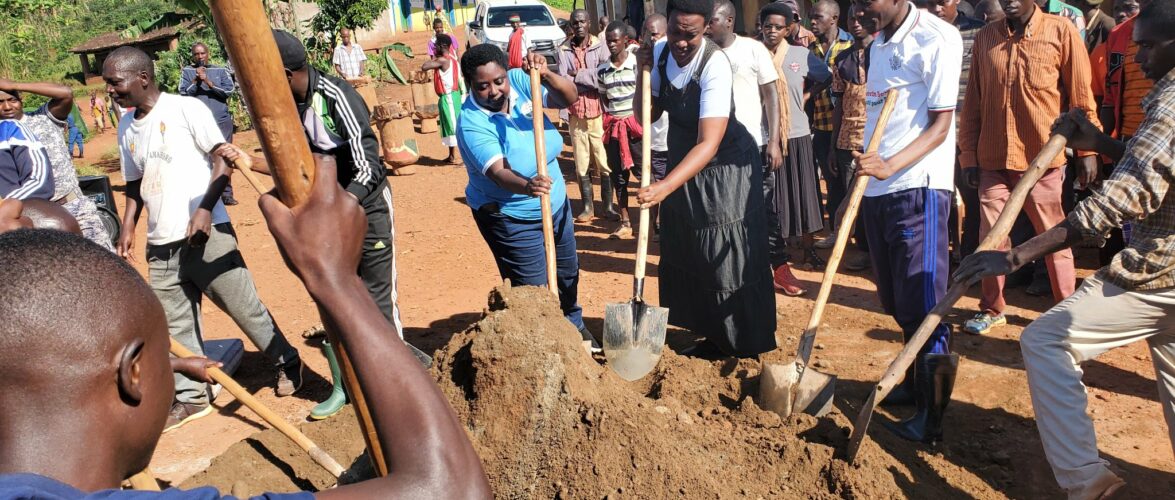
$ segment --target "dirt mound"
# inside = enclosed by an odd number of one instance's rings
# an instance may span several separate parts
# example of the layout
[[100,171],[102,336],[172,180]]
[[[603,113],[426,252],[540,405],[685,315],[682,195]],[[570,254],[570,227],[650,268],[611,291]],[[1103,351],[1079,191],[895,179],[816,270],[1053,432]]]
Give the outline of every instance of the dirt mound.
[[[331,474],[317,464],[295,443],[274,428],[257,433],[233,445],[221,455],[212,460],[208,468],[184,481],[181,487],[213,486],[222,492],[245,498],[267,492],[316,491],[332,487],[337,481]],[[348,405],[333,417],[324,421],[302,424],[299,428],[304,434],[343,466],[349,467],[347,477],[371,477],[372,469],[365,453],[365,445],[352,407]]]
[[861,497],[905,497],[894,481],[894,471],[905,468],[867,442],[858,469],[832,457],[848,438],[848,420],[838,413],[821,420],[802,415],[785,419],[759,408],[749,396],[757,393],[758,361],[711,362],[678,356],[667,349],[656,371],[639,382],[628,383],[584,354],[576,331],[564,318],[546,289],[523,287],[498,289],[492,292],[487,316],[437,354],[437,380],[469,432],[496,493],[501,498],[598,498],[610,495],[641,498],[750,496]]
[[[855,468],[833,456],[846,444],[850,421],[836,410],[822,420],[800,414],[784,419],[755,405],[760,364],[750,360],[707,361],[682,357],[667,349],[654,373],[637,382],[626,382],[583,352],[578,333],[563,317],[553,297],[545,289],[529,287],[503,288],[493,290],[484,318],[437,353],[432,374],[457,413],[482,460],[498,498],[641,498],[714,497],[905,498],[902,486],[909,487],[915,473],[867,440]],[[335,481],[285,437],[269,429],[231,447],[206,470],[185,482],[186,486],[206,485],[241,492],[316,490],[328,487]],[[346,412],[324,422],[302,425],[303,431],[358,476],[371,475],[353,412]],[[947,485],[919,485],[919,493],[933,498],[959,492]]]

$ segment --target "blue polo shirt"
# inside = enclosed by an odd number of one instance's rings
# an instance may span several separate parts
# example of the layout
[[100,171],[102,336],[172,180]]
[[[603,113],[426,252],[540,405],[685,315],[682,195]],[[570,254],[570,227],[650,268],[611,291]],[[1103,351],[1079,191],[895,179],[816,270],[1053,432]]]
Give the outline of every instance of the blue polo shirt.
[[[541,220],[540,198],[512,193],[500,187],[485,175],[488,168],[499,159],[504,159],[510,169],[527,178],[537,175],[531,108],[530,78],[522,69],[510,69],[507,74],[511,91],[508,100],[508,112],[495,112],[487,110],[478,105],[472,94],[466,97],[459,115],[456,134],[460,151],[470,180],[465,192],[468,205],[475,210],[488,203],[497,203],[502,213],[512,218],[524,220]],[[557,158],[563,147],[563,139],[550,120],[544,116],[545,150],[549,177],[553,180],[550,195],[553,214],[564,206],[566,198],[566,188]],[[544,87],[542,101],[546,104],[547,92]]]

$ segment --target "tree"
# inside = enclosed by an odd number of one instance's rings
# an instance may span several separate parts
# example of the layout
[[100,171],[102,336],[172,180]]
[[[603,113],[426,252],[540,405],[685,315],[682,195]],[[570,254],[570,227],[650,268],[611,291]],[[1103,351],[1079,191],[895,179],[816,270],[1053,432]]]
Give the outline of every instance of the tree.
[[338,31],[344,28],[370,29],[373,25],[375,20],[388,8],[388,3],[384,0],[317,0],[320,10],[310,21],[311,29],[319,33],[330,33],[331,45],[334,44]]

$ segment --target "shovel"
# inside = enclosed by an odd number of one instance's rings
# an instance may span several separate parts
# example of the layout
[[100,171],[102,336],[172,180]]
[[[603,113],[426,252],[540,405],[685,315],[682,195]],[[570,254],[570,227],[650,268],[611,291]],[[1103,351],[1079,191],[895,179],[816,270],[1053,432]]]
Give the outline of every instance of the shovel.
[[[945,295],[927,315],[915,333],[887,369],[881,379],[871,392],[855,421],[846,452],[846,462],[853,464],[863,442],[875,408],[893,389],[908,367],[915,362],[919,352],[943,318],[970,287],[972,283],[956,283],[949,288]],[[1022,208],[1030,191],[1047,170],[1053,160],[1063,153],[1068,135],[1072,133],[1071,125],[1057,129],[1028,167],[1014,188],[1003,210],[987,235],[980,243],[975,252],[996,249],[1005,240]]]
[[[825,415],[831,409],[837,378],[808,367],[818,329],[835,280],[836,273],[849,239],[869,180],[868,176],[858,176],[855,180],[845,211],[838,230],[835,245],[830,256],[809,321],[800,339],[796,358],[792,364],[769,366],[763,371],[764,378],[761,384],[761,398],[766,408],[786,416],[798,411],[819,417]],[[866,149],[867,154],[878,150],[884,129],[896,102],[897,90],[889,90],[887,94],[876,125]]]
[[[634,381],[649,373],[659,361],[664,344],[668,317],[668,308],[650,306],[643,299],[644,280],[646,269],[650,214],[649,208],[641,207],[639,214],[639,220],[634,278],[634,296],[629,302],[606,304],[603,345],[608,366],[622,378],[628,381]],[[642,67],[642,101],[641,188],[648,186],[651,180],[651,111],[650,68]]]
[[[545,150],[545,118],[542,101],[542,90],[539,69],[531,68],[529,72],[530,80],[530,90],[532,98],[532,127],[534,134],[534,141],[536,158],[537,176],[547,176],[548,172]],[[556,260],[553,227],[553,218],[549,195],[540,195],[543,238],[544,244],[547,280],[549,290],[558,298],[559,294],[556,276]]]

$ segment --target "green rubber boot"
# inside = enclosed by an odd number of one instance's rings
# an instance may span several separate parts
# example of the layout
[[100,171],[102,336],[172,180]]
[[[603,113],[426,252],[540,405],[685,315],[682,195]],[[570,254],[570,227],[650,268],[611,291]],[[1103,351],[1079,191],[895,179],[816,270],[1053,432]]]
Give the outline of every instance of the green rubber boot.
[[311,410],[310,414],[310,418],[314,420],[320,420],[328,418],[339,412],[347,402],[343,379],[340,366],[337,359],[335,351],[329,342],[323,341],[323,347],[324,353],[328,361],[333,383],[333,388],[330,396],[324,401],[320,403]]

